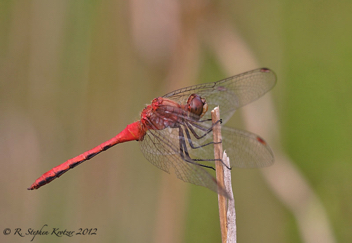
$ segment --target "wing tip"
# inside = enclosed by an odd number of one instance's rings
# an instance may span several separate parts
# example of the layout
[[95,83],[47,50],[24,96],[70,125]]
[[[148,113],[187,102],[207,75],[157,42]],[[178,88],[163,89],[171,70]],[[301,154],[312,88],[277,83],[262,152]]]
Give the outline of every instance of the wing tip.
[[268,73],[273,71],[268,68],[264,67],[260,69],[261,72],[265,72]]

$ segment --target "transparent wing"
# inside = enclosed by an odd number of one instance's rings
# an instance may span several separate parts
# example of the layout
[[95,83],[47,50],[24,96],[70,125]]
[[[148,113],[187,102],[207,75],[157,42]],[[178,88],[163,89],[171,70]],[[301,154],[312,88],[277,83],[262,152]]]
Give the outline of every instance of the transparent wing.
[[[148,161],[160,169],[168,173],[174,172],[178,178],[186,182],[205,187],[224,195],[227,195],[224,189],[218,190],[216,179],[207,171],[211,169],[206,169],[198,164],[205,164],[209,163],[214,164],[213,143],[207,144],[212,141],[212,132],[207,133],[200,129],[194,127],[194,131],[200,133],[197,135],[206,134],[202,139],[196,139],[191,132],[187,137],[185,126],[183,128],[184,136],[180,137],[178,128],[169,128],[161,130],[148,130],[140,144],[141,150]],[[227,152],[231,162],[231,166],[245,168],[262,167],[271,165],[274,161],[273,153],[270,148],[263,139],[256,135],[248,132],[222,126],[223,149]],[[185,141],[190,158],[193,159],[193,163],[189,161],[185,161],[181,156],[180,143],[180,139]]]
[[242,168],[252,168],[269,166],[274,163],[274,158],[273,153],[271,149],[263,139],[257,135],[246,131],[222,126],[221,132],[223,139],[223,148],[227,153],[231,161],[231,165],[235,167]]
[[266,68],[260,68],[227,78],[216,82],[196,85],[176,90],[165,95],[163,97],[174,100],[181,104],[186,104],[188,97],[192,94],[197,94],[206,99],[209,107],[208,111],[202,119],[210,119],[211,117],[210,112],[214,107],[219,106],[222,114],[223,123],[226,123],[233,114],[235,110],[257,99],[273,88],[276,82],[276,76],[274,72]]
[[178,129],[174,128],[169,128],[162,130],[148,130],[142,141],[140,141],[140,146],[143,153],[147,160],[160,169],[161,169],[168,173],[173,172],[176,174],[177,178],[186,182],[201,186],[206,187],[218,193],[226,195],[225,189],[218,191],[216,179],[211,175],[202,167],[194,163],[184,161],[180,155]]
[[[232,167],[243,168],[257,168],[269,166],[274,163],[274,158],[272,150],[264,140],[264,139],[257,135],[243,130],[222,126],[221,129],[223,149],[226,151],[230,159],[231,165]],[[186,140],[187,149],[190,157],[195,160],[203,160],[202,164],[210,163],[213,165],[214,154],[213,139],[213,133],[204,131],[205,130],[211,130],[211,122],[204,122],[196,124],[203,129],[200,129],[193,126],[190,128],[199,136],[206,135],[198,140],[189,129],[182,125],[184,137],[180,139]],[[173,155],[180,156],[179,134],[177,129],[168,128],[160,131],[151,131],[154,133],[158,133],[160,137],[164,136],[168,137],[167,142],[174,145],[172,150],[165,150],[161,151],[156,149],[150,149],[145,151],[144,154],[147,157],[146,153],[152,153],[159,156],[161,158],[168,153],[173,153]],[[156,160],[152,163],[161,169],[165,167],[167,160]],[[165,142],[165,139],[157,141],[161,144]],[[187,129],[189,134],[187,137],[187,130]]]
[[[239,168],[257,168],[269,166],[274,163],[274,159],[273,152],[264,139],[257,135],[243,130],[222,126],[221,130],[223,150],[225,150],[230,159],[231,166]],[[190,139],[194,147],[199,147],[197,148],[192,148],[189,143],[187,144],[190,156],[194,159],[198,159],[209,160],[214,158],[213,144],[208,144],[213,141],[213,133],[211,132],[204,137],[200,139],[195,138],[191,132]],[[204,131],[194,128],[195,132],[199,135],[204,134]],[[212,126],[207,124],[209,128]],[[205,127],[204,123],[202,127]]]

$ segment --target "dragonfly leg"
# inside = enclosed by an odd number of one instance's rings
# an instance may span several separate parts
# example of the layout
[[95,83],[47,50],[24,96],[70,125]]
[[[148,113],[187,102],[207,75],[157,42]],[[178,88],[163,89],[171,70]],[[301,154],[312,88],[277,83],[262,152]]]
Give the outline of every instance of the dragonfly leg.
[[[215,167],[204,165],[196,162],[203,162],[220,161],[227,169],[231,170],[231,167],[227,166],[221,159],[192,159],[189,154],[187,148],[185,139],[182,128],[183,127],[179,127],[179,135],[180,151],[180,155],[183,160],[190,163],[198,165],[203,167],[208,168],[215,170]],[[208,145],[207,143],[206,145],[202,145],[204,146]]]
[[180,154],[181,158],[186,162],[197,165],[207,168],[215,170],[215,168],[214,167],[205,165],[195,162],[197,160],[190,158],[187,148],[185,139],[182,128],[180,126],[179,128],[179,138]]
[[[212,128],[214,127],[212,127],[206,131],[203,135],[199,136],[191,125],[195,125],[194,124],[190,124],[186,123],[188,129],[192,132],[193,136],[197,139],[200,139],[204,137],[210,133],[211,131],[212,133]],[[221,141],[219,142],[212,142],[215,144],[221,143]]]
[[[204,147],[211,144],[217,144],[221,143],[221,141],[219,142],[211,142],[198,146],[194,146],[194,145],[190,136],[190,134],[188,130],[188,129],[191,130],[192,134],[197,138],[196,136],[198,136],[194,130],[193,128],[189,127],[185,127],[185,130],[187,138],[189,144],[192,149],[196,149]],[[210,132],[205,133],[207,134]]]
[[[220,122],[221,124],[221,120],[219,120],[213,124],[212,125],[210,128],[205,128],[201,126],[200,125],[190,121],[185,121],[185,122],[187,126],[195,137],[195,138],[200,139],[204,137],[211,132],[214,126]],[[203,135],[199,136],[194,130],[191,126],[195,126],[194,127],[205,132]]]
[[[212,121],[212,119],[206,119],[204,120],[200,120],[196,122],[203,122]],[[220,124],[222,124],[222,119],[218,120],[220,121]]]

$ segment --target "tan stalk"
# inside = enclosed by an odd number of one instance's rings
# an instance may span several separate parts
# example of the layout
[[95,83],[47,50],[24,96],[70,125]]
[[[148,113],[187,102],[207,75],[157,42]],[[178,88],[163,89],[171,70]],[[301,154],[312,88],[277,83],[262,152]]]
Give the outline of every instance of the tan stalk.
[[[220,114],[219,107],[215,107],[211,112],[212,120],[213,124],[215,124],[213,128],[214,153],[215,160],[216,178],[218,186],[218,191],[224,191],[225,186],[224,183],[224,170],[223,165],[221,161],[223,153],[222,145],[221,140],[222,142],[221,131],[221,126],[219,122],[220,118]],[[225,243],[227,240],[227,223],[226,202],[227,200],[224,193],[219,193],[218,196],[219,213],[222,242]]]

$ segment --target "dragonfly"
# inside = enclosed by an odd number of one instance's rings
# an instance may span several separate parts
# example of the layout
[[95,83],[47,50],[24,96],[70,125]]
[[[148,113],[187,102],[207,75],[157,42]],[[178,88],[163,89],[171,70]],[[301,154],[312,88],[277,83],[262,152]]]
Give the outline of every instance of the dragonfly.
[[[71,169],[101,153],[117,144],[129,141],[139,141],[141,150],[146,159],[158,168],[168,173],[174,173],[180,180],[208,188],[213,191],[219,193],[218,184],[215,178],[211,175],[210,171],[214,170],[214,162],[212,129],[216,123],[221,123],[222,138],[221,142],[231,161],[230,167],[249,168],[270,166],[274,161],[273,152],[264,139],[257,135],[243,130],[223,126],[232,116],[237,109],[256,100],[273,88],[276,82],[276,74],[268,68],[259,68],[215,82],[195,85],[179,89],[157,98],[142,110],[139,121],[133,122],[113,138],[57,166],[40,176],[27,190],[37,189],[59,177]],[[221,109],[221,120],[212,123],[210,111],[218,105]]]

